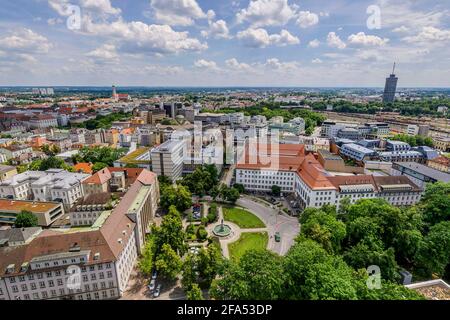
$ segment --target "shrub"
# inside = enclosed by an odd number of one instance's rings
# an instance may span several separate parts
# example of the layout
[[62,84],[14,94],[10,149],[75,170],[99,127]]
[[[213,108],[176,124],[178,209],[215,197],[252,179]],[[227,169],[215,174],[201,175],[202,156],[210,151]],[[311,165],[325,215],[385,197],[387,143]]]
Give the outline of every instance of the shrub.
[[203,217],[202,219],[201,217],[201,223],[204,227],[205,226],[208,224],[208,218],[207,217]]
[[202,240],[205,240],[208,236],[208,234],[204,226],[200,226],[197,231],[197,237]]

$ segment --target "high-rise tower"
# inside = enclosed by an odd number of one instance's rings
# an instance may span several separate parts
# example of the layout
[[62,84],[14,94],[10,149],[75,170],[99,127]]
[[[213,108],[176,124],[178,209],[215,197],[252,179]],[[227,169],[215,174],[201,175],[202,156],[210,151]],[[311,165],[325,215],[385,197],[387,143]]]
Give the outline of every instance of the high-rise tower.
[[394,63],[392,72],[390,75],[386,80],[384,92],[383,97],[383,103],[390,103],[394,102],[397,84],[398,79],[395,75],[395,67],[396,65],[394,61]]
[[113,100],[117,101],[118,100],[118,96],[116,91],[116,87],[114,84],[112,87],[112,96]]

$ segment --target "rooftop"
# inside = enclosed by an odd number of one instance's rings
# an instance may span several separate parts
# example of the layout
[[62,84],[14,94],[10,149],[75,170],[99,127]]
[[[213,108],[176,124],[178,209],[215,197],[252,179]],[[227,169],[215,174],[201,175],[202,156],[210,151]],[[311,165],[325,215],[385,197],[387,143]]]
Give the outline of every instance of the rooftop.
[[29,211],[33,213],[44,213],[54,209],[62,205],[58,202],[38,202],[34,201],[18,200],[0,199],[0,211],[4,211],[19,212],[23,210]]
[[144,163],[148,163],[150,162],[149,158],[148,160],[143,159],[145,160],[138,159],[142,156],[149,152],[150,148],[142,147],[141,147],[119,159],[118,162],[132,164]]
[[403,167],[419,173],[423,175],[433,179],[437,181],[448,182],[450,182],[450,174],[445,173],[427,166],[414,162],[395,162],[395,165]]

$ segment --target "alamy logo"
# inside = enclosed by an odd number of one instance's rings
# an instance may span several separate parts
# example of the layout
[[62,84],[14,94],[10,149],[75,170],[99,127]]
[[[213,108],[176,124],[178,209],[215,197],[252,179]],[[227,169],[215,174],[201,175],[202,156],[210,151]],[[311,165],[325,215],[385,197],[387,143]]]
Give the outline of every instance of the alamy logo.
[[366,281],[366,284],[369,289],[381,289],[381,271],[379,266],[375,265],[372,265],[367,268],[368,278]]
[[79,6],[73,5],[68,5],[66,12],[67,12],[68,17],[66,23],[68,29],[71,30],[80,30],[81,28],[81,9]]
[[73,290],[77,290],[81,288],[81,270],[78,266],[74,265],[72,265],[67,268],[67,274],[69,274],[69,276],[66,283],[67,288]]
[[375,5],[371,5],[367,8],[366,13],[370,15],[368,18],[366,23],[369,30],[377,29],[381,29],[381,10],[379,6]]

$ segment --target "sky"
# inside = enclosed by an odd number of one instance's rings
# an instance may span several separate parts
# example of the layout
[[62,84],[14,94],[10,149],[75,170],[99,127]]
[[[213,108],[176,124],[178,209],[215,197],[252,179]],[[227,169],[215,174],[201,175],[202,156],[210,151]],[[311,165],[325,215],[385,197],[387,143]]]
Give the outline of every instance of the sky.
[[0,8],[0,86],[109,86],[113,84],[119,86],[277,86],[300,87],[383,87],[395,61],[399,87],[450,87],[450,2],[445,0],[170,0],[2,0]]

